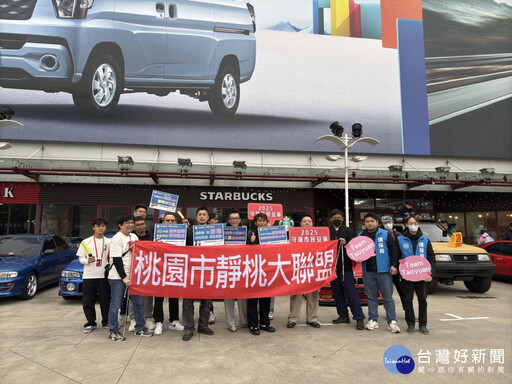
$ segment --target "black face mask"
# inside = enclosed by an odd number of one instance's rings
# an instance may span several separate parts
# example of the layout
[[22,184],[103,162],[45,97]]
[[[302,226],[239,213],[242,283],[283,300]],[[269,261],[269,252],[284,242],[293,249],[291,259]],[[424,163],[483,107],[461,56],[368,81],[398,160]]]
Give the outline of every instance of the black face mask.
[[338,227],[342,225],[342,220],[333,220],[332,222],[334,226]]

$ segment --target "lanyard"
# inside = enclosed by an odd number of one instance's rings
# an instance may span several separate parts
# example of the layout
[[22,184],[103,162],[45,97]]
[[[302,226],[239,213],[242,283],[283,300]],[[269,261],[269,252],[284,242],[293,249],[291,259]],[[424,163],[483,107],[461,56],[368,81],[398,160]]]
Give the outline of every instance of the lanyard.
[[97,259],[100,260],[103,258],[104,250],[104,236],[102,239],[102,244],[101,251],[102,249],[101,256],[99,256],[96,243],[96,239],[94,236],[93,241],[94,239],[95,253]]

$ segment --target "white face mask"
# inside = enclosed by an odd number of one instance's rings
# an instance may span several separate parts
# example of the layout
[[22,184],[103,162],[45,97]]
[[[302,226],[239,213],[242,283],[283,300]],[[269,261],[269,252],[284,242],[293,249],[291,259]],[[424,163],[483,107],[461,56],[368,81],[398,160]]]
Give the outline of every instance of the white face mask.
[[386,223],[383,225],[386,230],[390,230],[393,229],[393,224],[391,223]]
[[418,230],[419,226],[414,224],[410,224],[412,225],[408,225],[408,228],[411,233],[416,233]]

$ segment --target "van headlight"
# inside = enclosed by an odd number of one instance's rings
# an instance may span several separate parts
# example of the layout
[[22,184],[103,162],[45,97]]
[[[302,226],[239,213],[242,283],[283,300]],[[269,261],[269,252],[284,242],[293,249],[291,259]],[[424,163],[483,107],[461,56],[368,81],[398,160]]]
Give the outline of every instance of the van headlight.
[[59,18],[64,18],[81,19],[85,18],[87,14],[87,10],[92,7],[94,0],[52,0],[56,16]]
[[448,254],[436,254],[435,256],[435,260],[440,262],[447,261],[452,261],[452,259],[450,255]]
[[478,254],[478,261],[490,261],[490,258],[488,254]]

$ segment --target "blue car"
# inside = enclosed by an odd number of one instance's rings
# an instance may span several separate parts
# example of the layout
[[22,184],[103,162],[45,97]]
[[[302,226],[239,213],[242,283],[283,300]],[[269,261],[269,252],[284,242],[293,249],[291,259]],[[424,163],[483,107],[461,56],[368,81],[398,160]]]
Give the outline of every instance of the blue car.
[[35,295],[39,288],[58,281],[65,266],[76,257],[74,248],[72,244],[55,235],[33,234],[21,235],[17,234],[0,236],[0,296],[16,296],[25,300],[32,299]]
[[59,295],[66,299],[70,299],[74,297],[79,297],[83,295],[83,273],[84,265],[79,262],[78,258],[69,263],[66,267],[62,272],[59,282]]

